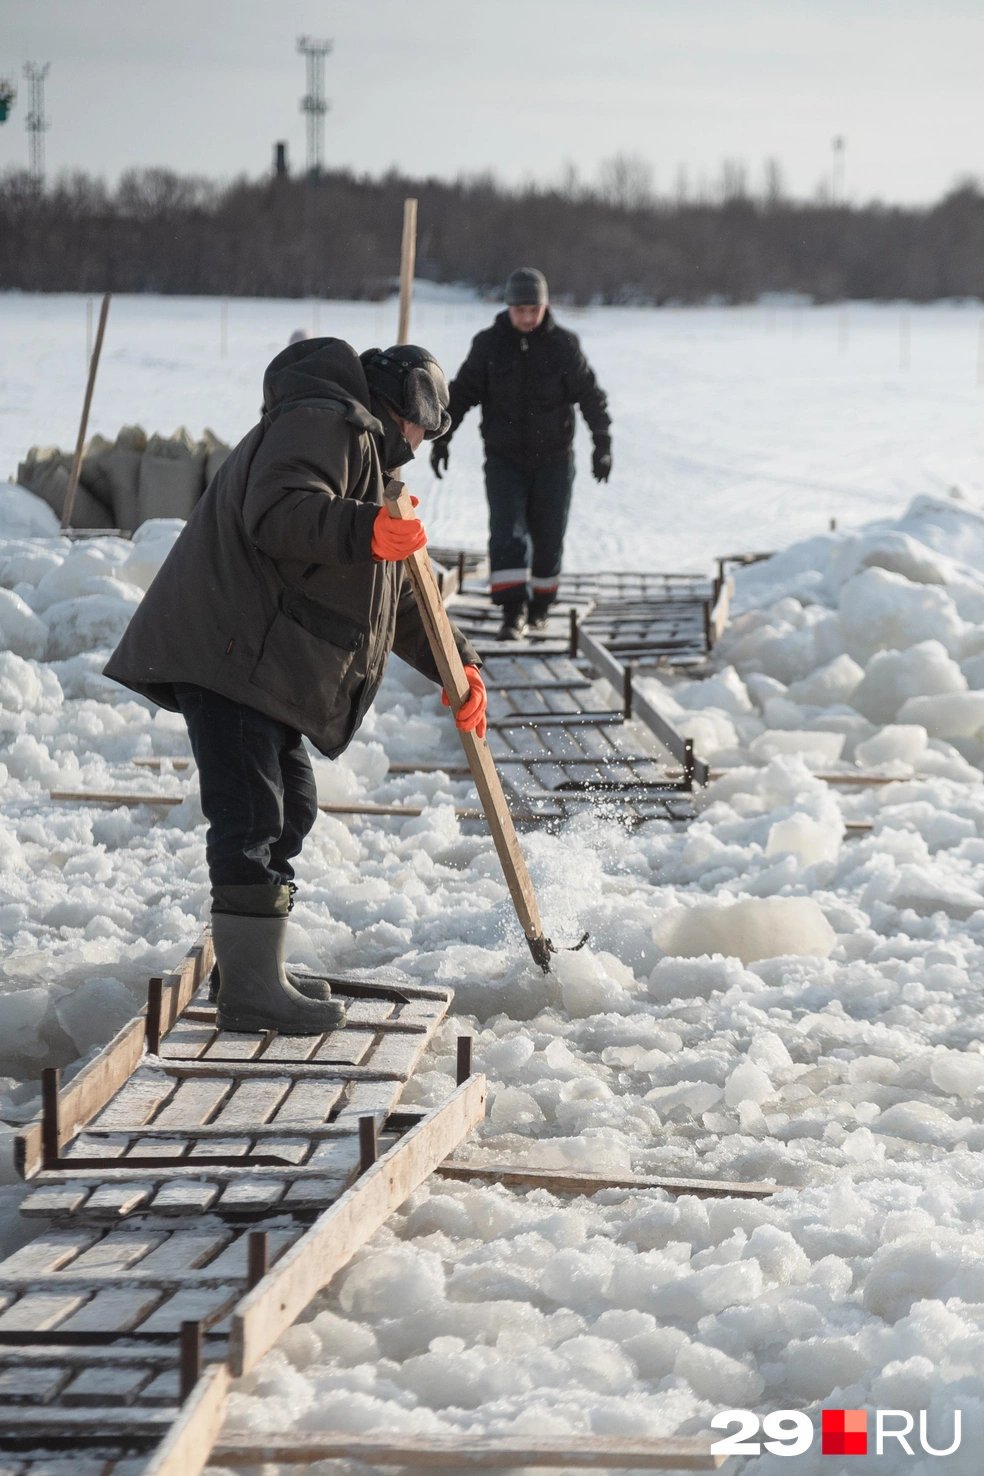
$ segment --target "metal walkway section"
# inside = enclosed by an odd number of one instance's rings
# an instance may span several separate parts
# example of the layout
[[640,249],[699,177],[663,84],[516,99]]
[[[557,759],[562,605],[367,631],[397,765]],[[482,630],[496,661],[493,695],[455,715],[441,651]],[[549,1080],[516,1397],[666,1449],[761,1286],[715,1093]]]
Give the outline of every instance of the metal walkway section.
[[191,1476],[202,1469],[223,1417],[229,1378],[250,1370],[315,1295],[484,1115],[484,1079],[471,1074],[470,1040],[459,1047],[459,1088],[440,1108],[425,1112],[396,1108],[401,1092],[453,998],[449,989],[331,981],[350,1006],[346,1027],[319,1038],[218,1032],[207,986],[212,941],[206,934],[172,975],[151,982],[148,1007],[63,1089],[55,1072],[44,1073],[42,1115],[19,1132],[16,1149],[19,1171],[35,1185],[20,1208],[45,1224],[40,1236],[0,1263],[0,1451],[21,1456],[10,1468],[20,1476],[41,1475],[58,1452],[90,1452],[101,1474]]
[[[569,623],[572,619],[615,654],[648,666],[695,667],[706,661],[726,622],[732,587],[723,564],[717,576],[652,572],[610,571],[562,574],[558,596],[543,632],[528,633],[523,644],[531,650],[570,649]],[[487,582],[480,578],[474,555],[463,555],[444,580],[443,591],[447,600],[453,598],[453,618],[483,652],[493,642],[502,612],[490,602]]]
[[545,629],[517,642],[499,643],[494,638],[502,615],[480,583],[469,579],[449,603],[452,617],[480,651],[489,699],[488,740],[518,824],[550,824],[587,810],[626,822],[656,819],[684,822],[694,817],[693,789],[708,782],[707,766],[694,756],[693,748],[633,685],[638,667],[682,667],[703,664],[727,618],[730,582],[696,576],[613,572],[594,575],[565,575]]

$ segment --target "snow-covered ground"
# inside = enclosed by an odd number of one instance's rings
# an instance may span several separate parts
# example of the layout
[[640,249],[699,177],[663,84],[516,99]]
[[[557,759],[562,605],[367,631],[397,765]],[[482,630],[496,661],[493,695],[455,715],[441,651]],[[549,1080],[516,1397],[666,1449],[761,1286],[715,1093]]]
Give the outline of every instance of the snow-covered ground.
[[[955,308],[912,310],[910,377],[898,372],[898,310],[850,309],[850,349],[838,355],[836,313],[804,312],[798,338],[789,312],[727,313],[586,313],[578,323],[623,423],[621,460],[651,480],[612,482],[602,524],[576,533],[582,567],[601,538],[608,564],[683,564],[688,521],[702,525],[697,556],[802,540],[739,576],[735,615],[707,682],[649,682],[648,690],[723,774],[707,791],[701,818],[686,831],[586,819],[524,840],[548,930],[560,940],[590,929],[590,945],[541,977],[520,938],[490,840],[453,816],[470,787],[440,774],[389,776],[389,759],[456,760],[456,736],[433,688],[396,662],[358,740],[338,764],[317,764],[323,796],[425,801],[421,819],[363,822],[321,816],[302,857],[292,939],[296,959],[452,982],[457,1008],[407,1095],[435,1103],[452,1088],[454,1037],[470,1030],[490,1085],[490,1115],[463,1153],[541,1166],[773,1179],[787,1191],[757,1203],[609,1192],[582,1202],[439,1181],[418,1192],[233,1397],[237,1428],[691,1434],[722,1408],[897,1408],[927,1412],[931,1443],[948,1446],[955,1408],[963,1412],[964,1441],[942,1470],[976,1476],[984,1417],[984,1036],[984,496],[975,366],[977,315]],[[54,536],[0,540],[0,761],[4,766],[0,1121],[27,1112],[41,1064],[66,1064],[103,1041],[195,934],[208,907],[202,824],[192,775],[134,769],[133,757],[187,754],[183,726],[102,679],[98,669],[176,531],[149,524],[135,544],[106,539],[72,548]],[[302,318],[298,304],[231,304],[229,368],[221,365],[213,304],[121,303],[146,323],[128,370],[115,366],[94,429],[113,433],[125,420],[167,430],[179,419],[233,438],[247,424],[262,361]],[[49,375],[37,350],[15,418],[9,374],[0,401],[11,462],[33,441],[70,441],[76,386],[49,343]],[[456,480],[435,490],[424,467],[416,472],[433,538],[452,538],[467,500],[479,516],[476,462],[460,454]],[[135,787],[188,795],[167,814],[51,804],[48,789]],[[439,304],[427,342],[446,332],[450,362],[488,309]],[[860,791],[831,788],[810,772],[852,759],[894,781]],[[50,314],[52,342],[78,301],[1,298],[0,313]],[[231,366],[237,311],[258,324],[251,378]],[[928,1475],[937,1458],[895,1454],[878,1469]],[[9,1168],[3,1245],[24,1238]],[[648,404],[633,400],[632,365],[661,378]],[[818,1438],[798,1473],[854,1471],[820,1455]],[[350,324],[388,309],[330,305]],[[848,839],[844,820],[871,820],[871,831]],[[772,1476],[783,1458],[764,1455],[754,1468]],[[207,309],[215,361],[202,358]]]
[[[607,486],[594,483],[583,424],[578,437],[578,476],[568,552],[570,567],[706,568],[720,554],[755,548],[776,548],[842,521],[897,513],[915,493],[942,493],[955,483],[979,481],[984,454],[984,367],[980,305],[915,307],[852,304],[819,308],[785,307],[557,310],[560,321],[576,331],[609,396],[613,414],[614,472]],[[120,297],[112,303],[90,429],[113,439],[123,423],[167,434],[182,423],[197,437],[206,425],[233,444],[255,423],[264,367],[298,326],[345,338],[360,349],[388,344],[396,334],[395,304],[232,299],[227,306],[227,356],[221,357],[221,305],[217,299]],[[86,368],[86,298],[0,293],[0,477],[11,475],[31,444],[75,446]],[[421,496],[433,540],[479,549],[486,539],[477,410],[472,412],[454,439],[448,477],[436,483],[424,457],[408,470],[409,485]],[[430,348],[452,376],[474,336],[501,308],[419,283],[410,336]]]

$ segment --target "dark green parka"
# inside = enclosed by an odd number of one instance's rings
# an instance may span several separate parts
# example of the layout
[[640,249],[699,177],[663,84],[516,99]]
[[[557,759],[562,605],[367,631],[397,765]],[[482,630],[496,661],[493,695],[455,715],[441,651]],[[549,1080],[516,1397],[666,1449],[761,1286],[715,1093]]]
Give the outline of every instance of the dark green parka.
[[574,404],[579,405],[599,451],[611,450],[610,425],[606,397],[583,353],[576,335],[558,324],[548,308],[540,327],[525,334],[513,327],[507,311],[498,314],[492,326],[478,333],[450,388],[450,430],[436,444],[446,445],[469,409],[478,404],[482,406],[481,432],[487,451],[528,469],[567,459],[571,452],[575,430]]
[[[335,757],[347,747],[376,694],[391,649],[435,683],[440,679],[402,564],[372,560],[372,530],[387,478],[384,468],[410,458],[394,421],[371,398],[363,367],[354,349],[339,339],[321,339],[293,345],[272,361],[264,378],[264,414],[215,475],[135,614],[105,669],[107,676],[175,711],[174,682],[186,682],[208,688],[301,730],[326,756]],[[457,630],[454,636],[465,663],[480,664],[473,647]]]

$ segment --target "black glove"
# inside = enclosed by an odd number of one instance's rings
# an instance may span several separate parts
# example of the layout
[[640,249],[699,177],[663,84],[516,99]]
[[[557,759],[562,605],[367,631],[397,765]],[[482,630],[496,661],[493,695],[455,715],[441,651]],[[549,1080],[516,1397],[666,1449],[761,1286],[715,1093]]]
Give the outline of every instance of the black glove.
[[592,467],[594,478],[599,482],[607,482],[612,468],[612,457],[610,448],[599,444],[595,446],[592,459]]
[[442,469],[447,470],[449,458],[449,445],[447,441],[435,440],[432,446],[430,461],[433,472],[438,479],[442,479]]

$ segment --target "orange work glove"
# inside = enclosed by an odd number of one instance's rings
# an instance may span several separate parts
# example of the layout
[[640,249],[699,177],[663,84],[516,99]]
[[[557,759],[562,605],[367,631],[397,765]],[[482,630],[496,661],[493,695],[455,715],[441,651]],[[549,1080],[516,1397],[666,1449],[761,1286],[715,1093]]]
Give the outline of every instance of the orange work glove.
[[[377,561],[401,561],[424,547],[427,542],[426,532],[420,519],[401,520],[391,517],[385,507],[381,507],[375,519],[371,545],[372,558]],[[419,498],[411,497],[414,507],[419,506]]]
[[[465,665],[463,669],[469,684],[470,692],[456,715],[456,727],[463,732],[475,731],[480,738],[485,737],[487,726],[486,720],[487,694],[479,669],[472,665]],[[446,691],[441,693],[443,705],[450,707],[450,702]]]

